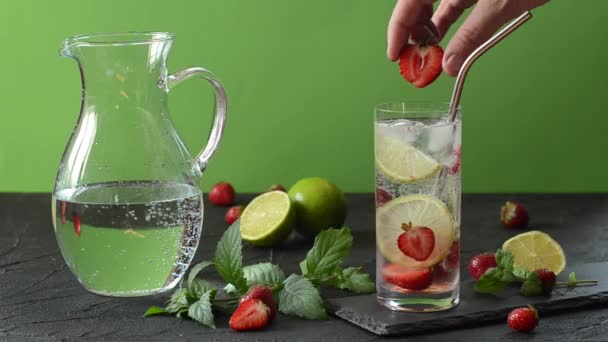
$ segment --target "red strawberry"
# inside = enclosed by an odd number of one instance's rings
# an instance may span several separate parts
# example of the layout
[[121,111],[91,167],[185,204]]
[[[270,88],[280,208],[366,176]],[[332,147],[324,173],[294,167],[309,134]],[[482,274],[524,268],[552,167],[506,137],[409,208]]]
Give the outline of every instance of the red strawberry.
[[549,269],[544,268],[546,269],[538,269],[534,271],[539,277],[543,291],[544,294],[550,294],[555,286],[556,284],[556,276],[554,272]]
[[454,162],[448,169],[448,173],[451,174],[456,174],[460,170],[462,153],[462,146],[460,145],[455,149],[453,150]]
[[489,268],[496,267],[497,265],[494,253],[484,253],[475,256],[471,259],[468,266],[468,270],[471,275],[475,280],[479,280],[479,279]]
[[432,272],[430,268],[420,269],[409,269],[397,264],[388,264],[383,268],[382,273],[384,280],[387,282],[409,290],[422,290],[430,286],[432,282]]
[[443,49],[438,45],[413,45],[407,44],[401,52],[399,62],[400,72],[404,78],[415,86],[419,88],[425,87],[434,81],[442,73],[442,67]]
[[381,206],[385,203],[391,200],[392,200],[392,196],[388,191],[381,188],[376,188],[376,193],[375,191],[376,197],[376,206],[377,208]]
[[418,261],[426,260],[431,254],[435,245],[435,240],[434,233],[430,228],[417,226],[413,228],[411,224],[402,224],[402,228],[405,232],[400,235],[397,242],[399,249],[406,255]]
[[80,217],[77,215],[79,214],[74,213],[72,219],[75,233],[80,237],[81,235],[81,228]]
[[61,202],[61,223],[64,224],[66,223],[66,214],[67,202],[63,201],[59,201]]
[[453,280],[454,275],[454,271],[459,267],[460,245],[459,240],[453,241],[453,243],[449,253],[442,261],[433,268],[433,275],[434,279],[440,282],[448,282]]
[[270,186],[265,192],[278,191],[287,192],[287,191],[282,185],[278,184],[274,184]]
[[271,320],[276,316],[277,310],[277,306],[275,301],[273,297],[272,291],[268,288],[264,286],[258,285],[250,289],[246,294],[241,297],[240,302],[241,303],[245,302],[251,299],[256,299],[260,300],[270,309],[270,313],[269,318]]
[[231,184],[226,182],[220,182],[215,185],[209,192],[209,199],[212,204],[219,206],[227,206],[231,205],[234,201],[235,195],[235,191]]
[[269,322],[270,310],[260,299],[250,299],[241,303],[240,304],[230,318],[229,323],[230,328],[236,331],[240,331],[259,330],[265,327]]
[[522,204],[515,202],[511,202],[507,201],[501,208],[501,221],[504,226],[508,228],[522,228],[527,226],[529,219],[528,213]]
[[245,207],[241,205],[237,206],[234,206],[229,209],[228,210],[225,215],[225,222],[230,225],[236,221],[241,215]]
[[538,313],[533,306],[529,305],[526,307],[517,308],[511,311],[508,316],[507,324],[513,329],[520,332],[529,332],[533,330],[537,326],[539,319]]

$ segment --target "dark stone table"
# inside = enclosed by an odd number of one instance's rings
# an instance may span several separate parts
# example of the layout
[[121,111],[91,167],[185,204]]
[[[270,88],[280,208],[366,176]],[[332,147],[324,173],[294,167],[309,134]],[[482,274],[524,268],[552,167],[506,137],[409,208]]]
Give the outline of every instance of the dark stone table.
[[[324,321],[308,321],[280,316],[262,332],[234,333],[227,328],[227,316],[217,316],[217,330],[208,329],[190,320],[167,317],[142,318],[142,314],[148,306],[162,304],[166,296],[127,298],[102,297],[89,293],[80,286],[63,261],[53,234],[50,210],[50,194],[0,194],[0,341],[118,340],[123,341],[267,341],[373,341],[381,338],[350,324],[335,318]],[[570,265],[608,260],[608,195],[465,195],[463,203],[462,250],[462,266],[475,253],[498,248],[503,241],[518,232],[502,228],[499,221],[499,207],[506,200],[518,200],[526,204],[531,214],[531,227],[546,231],[563,244]],[[521,334],[510,331],[505,324],[485,325],[480,327],[436,332],[413,336],[408,339],[420,341],[510,341],[514,340],[555,341],[608,341],[608,307],[597,307],[541,317],[541,322],[534,334]],[[346,264],[363,266],[370,273],[374,273],[373,195],[369,194],[353,194],[348,196],[349,212],[347,223],[354,230],[354,248]],[[268,260],[278,263],[288,273],[298,271],[297,263],[311,246],[310,242],[294,239],[284,246],[271,250],[244,247],[245,264]],[[225,209],[206,206],[202,238],[194,261],[211,259],[216,243],[226,226],[223,221]],[[338,291],[324,291],[325,298],[349,295]],[[238,199],[245,204],[253,196],[245,195]],[[461,278],[470,278],[464,271]]]

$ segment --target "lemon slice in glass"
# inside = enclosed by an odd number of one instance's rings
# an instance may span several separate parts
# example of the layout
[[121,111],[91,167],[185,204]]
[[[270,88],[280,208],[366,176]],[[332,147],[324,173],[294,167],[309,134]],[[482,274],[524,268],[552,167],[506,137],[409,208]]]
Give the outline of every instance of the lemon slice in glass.
[[271,191],[258,196],[252,200],[243,212],[240,218],[240,227],[241,237],[246,241],[256,246],[268,247],[276,245],[285,240],[293,229],[295,224],[295,211],[287,193],[280,191]]
[[[376,218],[376,243],[381,254],[389,261],[410,268],[424,268],[432,266],[442,261],[449,252],[454,240],[454,224],[452,216],[444,203],[432,196],[419,194],[396,198],[386,203],[381,207],[377,209]],[[401,225],[410,223],[414,226],[421,226],[430,228],[434,234],[435,242],[433,250],[427,259],[418,261],[404,254],[399,248],[397,242],[400,235],[404,233]]]
[[431,157],[421,151],[410,145],[406,144],[395,138],[383,138],[376,145],[376,163],[380,171],[387,177],[399,182],[406,183],[426,178],[438,171],[441,167],[439,163]]
[[563,271],[566,265],[566,258],[562,248],[552,237],[545,233],[540,231],[531,231],[514,236],[503,243],[502,249],[510,251],[514,257],[514,266],[524,268],[531,271],[541,268],[548,268],[553,271],[556,275]]

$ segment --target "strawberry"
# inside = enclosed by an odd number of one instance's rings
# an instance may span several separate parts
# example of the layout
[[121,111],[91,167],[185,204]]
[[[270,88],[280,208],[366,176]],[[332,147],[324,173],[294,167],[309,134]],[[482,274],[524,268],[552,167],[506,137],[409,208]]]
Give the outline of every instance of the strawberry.
[[64,224],[66,223],[66,214],[67,202],[63,201],[59,201],[61,202],[61,223]]
[[231,184],[226,182],[221,182],[212,187],[209,193],[209,199],[212,204],[219,206],[227,206],[231,205],[234,201],[235,195],[235,191]]
[[544,294],[550,294],[552,291],[556,284],[556,276],[554,272],[549,269],[545,268],[546,269],[538,269],[534,271],[538,276],[541,282],[542,289]]
[[377,208],[381,206],[385,203],[391,200],[392,200],[392,196],[387,190],[380,188],[376,188],[376,193],[375,191],[376,199],[376,206]]
[[479,279],[489,268],[496,267],[497,265],[494,253],[484,253],[475,256],[471,259],[468,266],[468,270],[470,274],[475,280],[479,280]]
[[75,233],[76,233],[79,238],[81,235],[81,228],[80,217],[77,215],[79,214],[74,213],[72,219]]
[[413,45],[407,44],[401,52],[399,59],[400,72],[403,77],[415,86],[419,88],[425,87],[434,81],[442,73],[442,66],[443,50],[438,44],[428,45]]
[[234,206],[229,209],[228,210],[225,215],[225,222],[229,225],[230,225],[236,221],[241,215],[245,207],[241,205],[237,206]]
[[277,306],[275,301],[273,297],[272,291],[268,288],[262,285],[258,285],[251,288],[246,294],[241,297],[240,302],[241,303],[245,302],[251,299],[257,299],[262,301],[270,310],[269,320],[271,320],[276,316],[277,312]]
[[422,290],[430,286],[432,282],[432,273],[430,268],[420,269],[409,269],[397,264],[388,264],[383,268],[382,273],[384,280],[387,282],[409,290]]
[[460,245],[459,240],[453,241],[453,243],[447,256],[438,264],[433,268],[433,276],[434,280],[441,282],[448,282],[452,280],[454,276],[454,271],[459,267]]
[[515,202],[511,202],[507,201],[501,208],[501,221],[504,226],[508,228],[522,228],[527,226],[529,219],[528,212],[522,204]]
[[232,330],[239,331],[259,330],[265,327],[269,322],[270,310],[260,299],[249,299],[239,304],[239,305],[229,320],[229,325]]
[[426,260],[432,254],[435,244],[435,239],[433,230],[427,227],[415,226],[414,228],[411,223],[408,224],[404,223],[401,228],[405,231],[398,238],[397,244],[399,249],[406,255],[418,261]]
[[538,313],[534,307],[530,305],[526,307],[517,308],[511,311],[508,316],[507,323],[511,328],[517,331],[522,332],[529,332],[533,330],[537,326],[539,319]]
[[274,184],[267,188],[265,192],[278,191],[287,192],[287,191],[282,185],[278,184]]

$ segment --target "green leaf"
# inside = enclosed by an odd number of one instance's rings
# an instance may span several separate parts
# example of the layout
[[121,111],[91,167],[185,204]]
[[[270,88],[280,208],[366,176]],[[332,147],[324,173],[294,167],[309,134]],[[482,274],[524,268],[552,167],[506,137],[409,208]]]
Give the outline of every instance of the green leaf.
[[247,281],[247,286],[251,287],[255,285],[264,285],[270,287],[275,287],[280,284],[285,280],[285,276],[282,270],[278,266],[271,263],[260,263],[253,265],[247,266],[243,268],[244,275]]
[[284,286],[279,295],[279,311],[284,314],[309,319],[326,319],[327,317],[323,301],[318,291],[308,279],[296,274],[293,274],[284,281]]
[[188,285],[189,289],[191,287],[193,282],[196,278],[198,274],[199,273],[205,268],[213,264],[213,262],[207,261],[203,261],[194,266],[190,271],[188,278]]
[[518,267],[513,268],[513,272],[514,276],[518,278],[519,280],[524,281],[529,275],[530,273],[531,272],[526,269]]
[[501,281],[496,275],[498,271],[494,268],[489,268],[480,278],[475,284],[474,288],[476,292],[483,293],[495,293],[501,291],[507,287],[508,283]]
[[232,284],[228,283],[223,289],[223,291],[227,294],[233,294],[237,293],[237,291],[236,287]]
[[362,272],[359,267],[350,267],[343,270],[340,279],[339,288],[344,289],[350,290],[354,292],[361,293],[369,293],[375,291],[375,284],[370,278],[369,274]]
[[188,290],[188,291],[195,301],[199,300],[202,294],[206,292],[211,290],[216,291],[213,285],[207,281],[206,281],[202,279],[193,279],[193,280]]
[[189,307],[188,312],[188,316],[192,319],[205,325],[212,328],[215,328],[214,319],[211,302],[213,289],[202,294],[199,300],[194,303]]
[[299,264],[301,271],[302,274],[305,275],[309,274],[308,269],[306,264],[307,262],[306,258],[305,260],[302,260]]
[[217,271],[226,282],[233,284],[238,291],[242,294],[247,291],[247,286],[242,267],[242,239],[240,233],[240,225],[238,220],[228,228],[218,243],[215,254],[215,266]]
[[170,315],[171,313],[160,307],[156,306],[151,306],[144,314],[143,316],[145,317],[163,315]]
[[543,294],[542,282],[541,281],[538,274],[535,272],[530,272],[527,278],[523,283],[520,289],[520,293],[525,296],[538,296]]
[[495,255],[496,260],[498,267],[502,269],[503,271],[506,270],[510,273],[513,269],[514,258],[511,252],[506,250],[498,249]]
[[568,287],[575,287],[577,284],[577,280],[575,272],[571,272],[568,277]]
[[350,228],[346,227],[339,229],[328,229],[319,233],[315,239],[315,242],[312,248],[308,253],[306,259],[306,267],[303,268],[304,275],[312,274],[318,277],[331,274],[340,267],[343,260],[348,254],[352,245],[352,237]]
[[189,306],[188,295],[188,291],[183,288],[178,288],[171,296],[165,309],[172,314],[176,313],[183,309],[187,309]]

